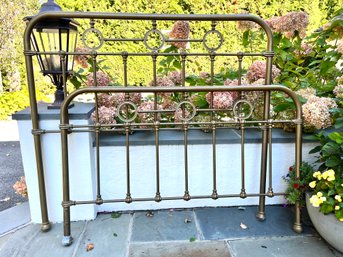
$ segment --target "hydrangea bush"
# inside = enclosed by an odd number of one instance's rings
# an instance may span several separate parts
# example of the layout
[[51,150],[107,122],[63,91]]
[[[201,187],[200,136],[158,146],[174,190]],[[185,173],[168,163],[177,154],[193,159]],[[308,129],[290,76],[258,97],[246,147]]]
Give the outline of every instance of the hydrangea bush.
[[[339,61],[342,56],[343,19],[335,19],[313,33],[308,34],[309,16],[304,12],[291,12],[278,17],[272,17],[266,20],[273,32],[275,58],[272,67],[272,78],[274,84],[281,84],[295,91],[303,105],[303,114],[305,131],[312,131],[331,127],[340,117],[340,110],[343,101],[336,100],[343,95],[342,65]],[[218,85],[234,86],[238,85],[238,71],[224,67],[212,77],[208,72],[200,69],[198,74],[186,74],[182,77],[180,56],[168,56],[158,62],[157,79],[151,81],[147,85],[163,87],[180,86],[183,82],[185,86]],[[157,94],[157,102],[152,106],[152,97],[142,97],[140,93],[134,96],[122,94],[106,94],[98,95],[99,115],[105,118],[99,118],[98,122],[103,123],[114,124],[119,121],[116,116],[116,108],[125,101],[133,101],[143,113],[144,106],[163,109],[176,107],[179,102],[183,100],[183,94],[167,92]],[[233,107],[240,96],[255,104],[252,119],[261,119],[259,112],[263,108],[262,92],[239,92],[227,91],[226,92],[202,93],[189,93],[188,97],[194,103],[197,108],[209,108],[224,109],[216,114],[214,119],[233,119],[232,114],[224,111]],[[78,87],[83,84],[87,86],[117,86],[116,81],[107,74],[106,67],[101,65],[102,61],[98,62],[98,66],[94,67],[90,52],[80,47],[76,49],[81,55],[75,58],[80,68],[72,80],[73,84]],[[189,21],[176,21],[167,36],[174,40],[163,51],[167,53],[177,53],[181,51],[188,51],[189,45],[184,41],[177,41],[177,39],[183,40],[190,39],[191,28]],[[263,85],[266,74],[266,64],[264,60],[252,59],[252,64],[242,71],[241,85]],[[291,99],[284,94],[276,91],[272,95],[273,119],[293,119],[295,107]],[[238,21],[237,29],[243,31],[243,44],[247,49],[253,45],[259,51],[264,33],[253,22]],[[159,119],[173,122],[180,122],[179,112],[172,114],[166,114],[158,115]],[[138,122],[152,122],[151,115],[142,113],[136,117]],[[196,115],[195,120],[207,120],[208,112]],[[283,129],[289,129],[289,124],[285,124]],[[94,77],[94,68],[97,71]],[[337,14],[342,13],[342,8]],[[109,121],[111,116],[114,121]]]

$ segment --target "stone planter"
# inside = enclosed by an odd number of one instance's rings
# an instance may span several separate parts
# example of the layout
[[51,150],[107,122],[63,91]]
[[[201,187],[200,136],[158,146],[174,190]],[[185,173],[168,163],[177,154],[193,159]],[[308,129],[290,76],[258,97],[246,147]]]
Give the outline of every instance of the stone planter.
[[338,251],[343,252],[343,223],[336,219],[336,217],[332,214],[325,215],[321,212],[320,212],[318,208],[312,206],[309,200],[311,196],[309,192],[306,195],[306,206],[311,220],[315,228],[320,235],[332,246]]

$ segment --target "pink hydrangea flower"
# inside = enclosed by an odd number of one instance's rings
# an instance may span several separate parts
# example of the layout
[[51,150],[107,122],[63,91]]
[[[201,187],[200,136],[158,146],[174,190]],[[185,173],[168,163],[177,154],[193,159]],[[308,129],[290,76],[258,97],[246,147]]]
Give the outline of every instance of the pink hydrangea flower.
[[[234,103],[237,97],[236,92],[225,92],[216,91],[218,92],[213,92],[213,108],[218,109],[227,109],[233,106]],[[211,95],[210,91],[207,95],[206,93],[206,100],[211,106]]]
[[[187,39],[189,38],[190,30],[189,22],[187,21],[176,21],[174,24],[172,29],[170,33],[169,32],[169,37],[172,39]],[[178,48],[185,49],[187,45],[187,42],[172,42],[171,44]]]
[[[111,96],[111,101],[113,102],[114,106],[117,106],[124,102],[126,98],[125,93],[113,93]],[[134,103],[135,104],[139,104],[141,101],[142,97],[141,93],[137,92],[133,92],[135,93],[129,93],[129,97],[128,101],[130,101]]]
[[[104,86],[108,86],[110,82],[110,77],[105,73],[101,71],[97,71],[96,74],[97,87],[98,86],[102,87]],[[95,86],[94,81],[94,74],[92,73],[87,76],[87,80],[86,85],[90,87]]]
[[184,111],[184,115],[183,117],[183,113],[182,109],[178,108],[180,109],[177,109],[174,115],[174,121],[177,122],[182,122],[182,118],[184,117],[185,119],[189,119],[188,118],[190,115],[189,111],[186,108]]
[[[154,102],[152,101],[145,101],[139,105],[137,109],[138,111],[138,115],[142,123],[152,123],[155,121],[154,118],[154,113],[149,113],[146,111],[150,111],[154,110]],[[157,120],[161,120],[161,116],[159,112],[157,115]],[[158,104],[157,106],[157,110],[161,110],[162,108],[162,106]],[[149,126],[142,125],[139,127],[143,128],[147,128]]]
[[[257,24],[255,22],[249,21],[238,21],[236,25],[237,29],[240,30],[244,31],[253,29],[257,27]],[[241,14],[248,14],[250,13],[246,11]]]
[[[156,78],[156,85],[153,80],[148,84],[151,86],[155,86],[155,85],[159,87],[170,87],[175,86],[174,82],[168,77],[160,77],[160,76]],[[167,97],[171,96],[172,93],[168,92],[163,92],[158,94],[163,97]]]
[[308,100],[309,99],[316,96],[316,90],[312,88],[308,87],[306,87],[308,88],[300,89],[297,91],[295,93],[300,96]]
[[[80,66],[84,68],[88,68],[89,64],[88,66],[88,56],[86,55],[75,55],[74,58],[75,62],[80,65]],[[86,48],[78,47],[76,49],[75,47],[75,52],[80,53],[88,53],[88,50]]]
[[167,77],[176,85],[181,85],[182,83],[182,73],[178,71],[173,71],[169,73]]
[[285,33],[285,36],[289,38],[294,37],[295,33],[293,32],[298,31],[301,37],[304,37],[306,29],[309,23],[309,17],[307,13],[303,12],[291,12],[279,17],[274,17],[266,21],[267,23],[271,28],[274,32]]
[[331,126],[331,116],[329,110],[330,108],[334,108],[337,107],[335,101],[330,98],[320,97],[319,97],[314,96],[309,98],[307,102],[302,106],[303,108],[303,113],[305,124],[314,126],[317,129],[321,129],[326,128]]
[[[116,119],[115,121],[116,113],[116,109],[115,107],[111,107],[101,106],[98,108],[99,122],[101,124],[116,124]],[[95,122],[96,122],[96,112],[94,111],[91,116],[92,121]]]
[[[250,66],[248,71],[246,75],[247,80],[251,83],[259,79],[267,77],[266,76],[266,62],[264,61],[254,61],[252,65]],[[280,72],[280,70],[274,65],[272,65],[272,80],[279,76]]]
[[339,84],[341,85],[337,85],[334,89],[333,91],[336,97],[339,98],[343,98],[343,84]]
[[343,54],[343,40],[340,40],[337,45],[337,48],[336,49],[338,53]]

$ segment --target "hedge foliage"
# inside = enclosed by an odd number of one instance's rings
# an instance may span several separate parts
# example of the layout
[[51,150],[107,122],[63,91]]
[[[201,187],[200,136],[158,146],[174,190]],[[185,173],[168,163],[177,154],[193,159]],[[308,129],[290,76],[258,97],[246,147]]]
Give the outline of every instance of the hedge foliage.
[[[107,0],[89,1],[77,0],[73,1],[63,0],[57,0],[63,10],[76,11],[91,11],[119,13],[117,12],[138,13],[195,14],[227,14],[247,12],[257,15],[264,19],[285,14],[290,11],[306,11],[310,16],[309,32],[326,23],[331,17],[334,11],[338,9],[342,0],[305,0],[301,1],[289,0],[278,1],[276,0],[263,0],[259,1],[243,0],[232,0],[228,1],[222,0],[213,1],[209,0],[158,0],[154,1],[142,0]],[[123,37],[129,38],[142,37],[147,30],[151,29],[151,22],[143,21],[139,22],[135,21],[106,21],[96,20],[95,28],[99,29],[105,37],[114,37],[118,38]],[[151,57],[144,57],[140,58],[128,58],[128,64],[129,84],[139,84],[146,85],[151,81],[152,75],[152,66]],[[221,51],[228,52],[247,51],[243,46],[243,32],[237,31],[235,23],[224,23],[218,24],[217,29],[223,33],[225,44],[222,46]],[[103,52],[113,51],[118,52],[124,51],[133,52],[147,52],[143,43],[136,43],[124,45],[120,44],[112,44],[108,42],[99,50]],[[113,77],[117,77],[119,83],[123,83],[123,68],[121,56],[116,58],[107,58],[105,63],[109,68],[109,72]],[[210,63],[209,59],[199,57],[187,62],[187,73],[196,73],[200,71],[209,71],[210,67]],[[191,22],[191,38],[203,37],[205,31],[210,29],[210,23]],[[223,67],[229,65],[236,65],[234,61],[217,60],[215,69],[217,73]],[[171,29],[173,22],[161,22],[158,22],[158,28],[162,30]],[[88,20],[79,20],[81,25],[80,33],[90,27]],[[198,52],[203,51],[200,44],[192,43],[190,51]],[[81,39],[78,44],[82,46]]]

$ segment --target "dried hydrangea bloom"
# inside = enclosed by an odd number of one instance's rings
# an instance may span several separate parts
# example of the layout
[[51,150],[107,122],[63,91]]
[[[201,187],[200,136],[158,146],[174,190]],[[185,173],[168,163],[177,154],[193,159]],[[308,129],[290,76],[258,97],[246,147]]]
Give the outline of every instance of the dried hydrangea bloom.
[[[116,107],[125,101],[126,101],[126,97],[125,93],[113,93],[113,94],[109,96],[109,101],[111,102],[111,106],[116,106]],[[130,101],[135,104],[139,104],[141,101],[142,97],[141,93],[137,92],[133,92],[135,93],[129,93],[129,96],[128,101]]]
[[[213,103],[212,107],[216,109],[227,109],[232,107],[234,103],[237,98],[237,92],[213,92]],[[206,100],[210,106],[212,101],[211,93],[210,92],[206,94]]]
[[[84,68],[88,68],[89,64],[88,66],[88,56],[86,55],[75,55],[74,58],[75,62],[80,65],[80,66]],[[86,48],[78,47],[76,49],[75,47],[75,52],[80,53],[87,53],[89,52]]]
[[[110,82],[110,78],[107,74],[102,71],[97,71],[96,74],[96,78],[97,86],[103,87],[104,86],[108,86]],[[95,86],[94,81],[94,74],[92,73],[88,75],[87,78],[86,84],[90,87]]]
[[339,84],[343,84],[343,74],[342,76],[337,78],[337,83]]
[[303,38],[305,35],[306,30],[309,23],[309,15],[304,12],[291,12],[279,17],[274,17],[268,20],[266,20],[266,22],[274,32],[283,33],[287,38],[291,38],[295,36],[295,31],[298,31],[300,37]]
[[267,20],[264,21],[268,24],[267,25],[271,28],[271,30],[276,32],[277,28],[277,24],[279,19],[279,17],[273,17]]
[[[250,66],[248,71],[246,75],[246,79],[251,83],[253,83],[253,82],[266,77],[266,62],[264,61],[254,61],[252,65]],[[272,80],[279,76],[280,72],[280,70],[274,65],[272,65]]]
[[300,89],[297,91],[295,93],[300,96],[308,100],[309,99],[316,96],[316,90],[312,88],[308,87],[306,88]]
[[341,54],[343,54],[343,40],[340,40],[337,45],[336,47],[336,51]]
[[98,97],[98,106],[113,107],[114,105],[113,101],[112,100],[112,95],[111,95],[104,93],[103,94],[99,94]]
[[[139,105],[137,109],[138,111],[138,115],[142,123],[152,123],[155,121],[154,118],[154,113],[147,113],[147,111],[150,111],[155,110],[153,101],[145,101]],[[162,110],[162,106],[158,104],[157,106],[157,110]],[[157,120],[161,120],[161,116],[159,112],[157,115]],[[139,127],[143,128],[147,128],[149,126],[142,125]]]
[[307,102],[302,106],[303,108],[303,115],[305,123],[305,124],[314,126],[317,129],[321,129],[326,128],[331,126],[331,116],[329,110],[330,108],[334,108],[337,107],[336,103],[331,99],[322,97],[322,98],[314,96],[314,97],[309,98]]
[[[110,107],[102,106],[98,108],[99,122],[101,124],[116,124],[116,119],[115,121],[116,113],[116,108],[114,107]],[[96,112],[94,111],[91,116],[92,121],[95,122],[96,122]]]
[[[155,85],[159,87],[168,87],[175,86],[174,82],[168,77],[160,77],[160,76],[156,78],[156,85],[153,80],[148,84],[151,86],[155,86]],[[167,97],[171,96],[171,93],[169,92],[163,92],[158,94],[163,97]]]
[[18,181],[13,185],[13,189],[14,189],[16,194],[21,195],[23,197],[27,197],[28,195],[26,181],[24,176],[22,176],[19,181]]
[[[236,27],[238,30],[245,31],[253,29],[257,27],[257,24],[255,22],[243,20],[241,21],[239,21],[236,23]],[[248,14],[250,13],[246,11],[241,14]]]
[[178,71],[173,71],[169,73],[167,77],[176,85],[181,85],[182,83],[182,73]]
[[333,91],[336,97],[339,98],[343,98],[343,84],[339,84],[341,85],[337,85],[334,89]]
[[190,114],[188,110],[186,108],[183,113],[182,109],[178,108],[180,109],[177,109],[174,115],[174,121],[177,122],[182,122],[182,121],[183,116],[186,120],[190,115]]
[[200,72],[199,77],[202,79],[206,79],[210,78],[211,74],[210,76],[210,73],[206,72]]
[[[189,22],[187,21],[176,21],[174,24],[172,29],[170,33],[169,32],[169,37],[172,39],[187,39],[189,38],[190,30]],[[185,49],[187,45],[187,42],[171,42],[171,44],[178,48]]]
[[306,56],[312,53],[313,52],[313,48],[308,44],[306,42],[302,42],[301,45],[301,50],[295,50],[295,54],[298,56]]
[[[263,95],[263,91],[244,91],[243,94],[244,98],[252,104],[253,104]],[[265,85],[265,81],[264,77],[253,82],[252,85],[261,86]]]

